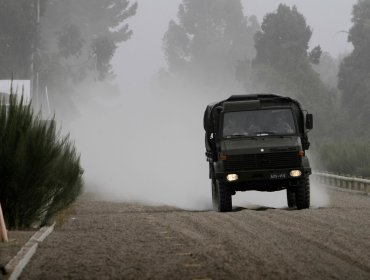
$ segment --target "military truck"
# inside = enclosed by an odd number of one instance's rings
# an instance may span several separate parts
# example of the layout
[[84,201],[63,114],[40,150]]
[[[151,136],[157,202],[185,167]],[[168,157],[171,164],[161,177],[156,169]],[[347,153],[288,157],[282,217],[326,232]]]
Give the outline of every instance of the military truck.
[[313,115],[302,109],[300,103],[292,98],[271,94],[254,94],[252,95],[234,95],[225,100],[209,104],[205,110],[204,119],[206,157],[209,164],[209,177],[212,184],[212,199],[214,210],[221,212],[232,211],[232,197],[238,191],[247,191],[251,190],[271,192],[286,189],[288,208],[306,209],[310,207],[310,189],[309,176],[312,172],[306,152],[310,145],[307,134],[313,127]]

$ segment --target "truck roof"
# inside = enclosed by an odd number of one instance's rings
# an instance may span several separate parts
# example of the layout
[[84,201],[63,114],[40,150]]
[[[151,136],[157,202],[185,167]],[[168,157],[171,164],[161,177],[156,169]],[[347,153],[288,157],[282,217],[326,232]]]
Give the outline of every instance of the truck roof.
[[273,101],[277,102],[280,101],[284,102],[288,101],[299,104],[299,102],[292,98],[279,95],[275,94],[263,94],[259,93],[257,94],[237,95],[232,95],[227,99],[224,100],[218,103],[237,101],[249,101],[253,100],[266,101]]
[[266,106],[292,105],[296,108],[297,111],[302,111],[302,107],[298,101],[292,98],[279,95],[275,94],[270,94],[259,93],[255,94],[237,95],[232,95],[227,99],[212,103],[208,105],[205,111],[204,115],[203,124],[206,131],[210,131],[210,126],[212,126],[212,117],[214,109],[221,106],[225,103],[229,102],[248,101],[258,101],[262,104]]

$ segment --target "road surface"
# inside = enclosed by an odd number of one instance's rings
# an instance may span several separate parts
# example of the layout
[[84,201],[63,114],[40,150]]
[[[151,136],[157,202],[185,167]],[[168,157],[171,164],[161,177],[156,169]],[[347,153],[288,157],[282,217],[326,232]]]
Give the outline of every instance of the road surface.
[[25,269],[19,279],[250,279],[370,279],[370,196],[330,190],[330,204],[326,207],[303,210],[276,209],[266,207],[236,208],[230,213],[218,213],[211,211],[192,212],[170,207],[154,207],[137,204],[103,202],[87,197],[81,198],[75,206],[75,213],[67,217],[67,222],[52,233],[40,246],[35,255]]

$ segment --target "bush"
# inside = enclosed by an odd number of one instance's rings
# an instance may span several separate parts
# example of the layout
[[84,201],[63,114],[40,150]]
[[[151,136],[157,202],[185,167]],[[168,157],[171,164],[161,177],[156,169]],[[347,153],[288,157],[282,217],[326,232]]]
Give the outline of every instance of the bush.
[[367,139],[347,139],[347,140],[332,142],[321,145],[322,146],[317,149],[318,153],[318,158],[320,162],[319,169],[340,174],[370,178],[370,144]]
[[5,221],[9,229],[28,228],[35,225],[41,226],[49,222],[56,213],[64,209],[74,202],[82,191],[83,182],[82,177],[83,171],[80,166],[80,159],[73,145],[69,140],[69,136],[61,137],[60,133],[56,131],[55,120],[44,121],[34,114],[30,104],[25,104],[23,97],[18,101],[15,95],[11,94],[9,100],[9,105],[5,105],[5,99],[0,104],[0,201],[3,209]]

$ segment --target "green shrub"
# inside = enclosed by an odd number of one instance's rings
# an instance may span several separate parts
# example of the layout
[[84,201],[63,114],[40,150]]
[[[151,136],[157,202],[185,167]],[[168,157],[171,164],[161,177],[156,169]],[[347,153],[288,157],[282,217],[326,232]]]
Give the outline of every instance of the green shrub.
[[45,225],[58,212],[64,209],[74,202],[82,191],[83,182],[79,156],[76,151],[68,136],[62,138],[56,128],[54,120],[48,121],[41,120],[39,116],[34,114],[30,104],[25,104],[23,97],[18,101],[16,96],[12,94],[9,99],[9,105],[5,105],[5,99],[0,102],[0,199],[6,223],[10,229],[28,228],[35,225]]
[[323,170],[340,174],[362,177],[370,178],[370,142],[366,139],[348,139],[341,141],[335,141],[321,145],[317,150],[317,153],[320,164],[320,169]]

